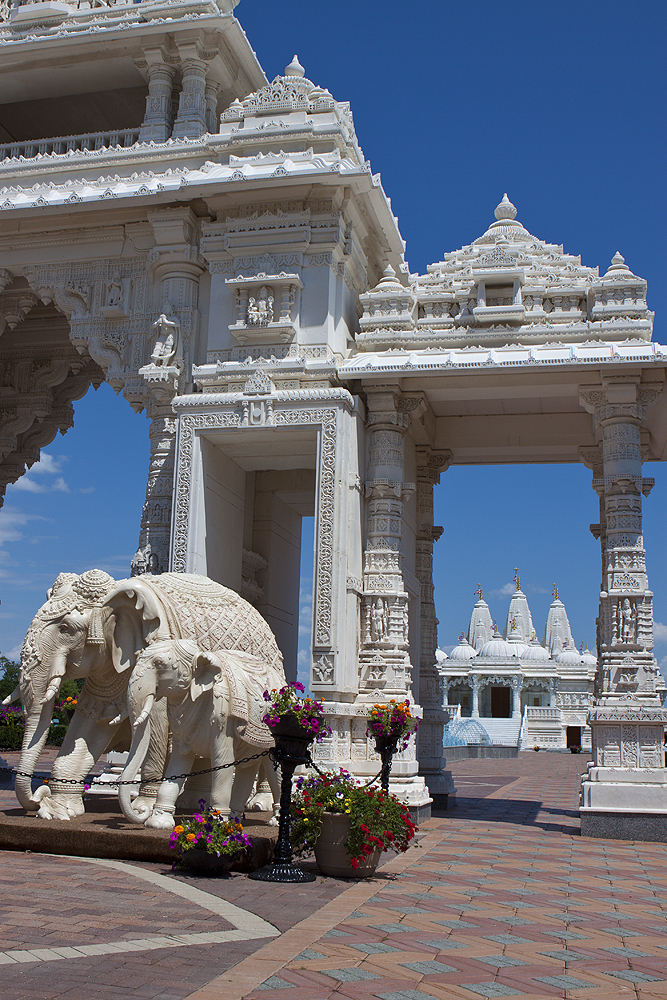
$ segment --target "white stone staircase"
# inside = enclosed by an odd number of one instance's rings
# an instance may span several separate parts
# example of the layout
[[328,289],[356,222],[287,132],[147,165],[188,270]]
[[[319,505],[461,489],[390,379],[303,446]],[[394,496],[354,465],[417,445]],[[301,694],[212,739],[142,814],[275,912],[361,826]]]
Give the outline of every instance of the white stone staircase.
[[522,719],[520,718],[481,718],[478,720],[481,725],[486,731],[492,743],[496,745],[511,746],[516,747],[518,744]]

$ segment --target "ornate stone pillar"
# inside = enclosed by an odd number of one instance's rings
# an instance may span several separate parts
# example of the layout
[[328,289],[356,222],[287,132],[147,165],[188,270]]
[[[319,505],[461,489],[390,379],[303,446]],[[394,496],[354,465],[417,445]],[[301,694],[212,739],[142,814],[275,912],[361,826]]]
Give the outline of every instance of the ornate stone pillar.
[[160,48],[144,50],[149,81],[149,91],[146,100],[146,111],[139,137],[139,142],[165,142],[171,135],[173,120],[172,95],[175,67],[166,62],[164,52]]
[[518,675],[511,678],[512,702],[512,718],[516,719],[521,717],[521,692],[523,684],[523,676]]
[[472,691],[472,698],[471,717],[474,718],[479,719],[479,701],[480,679],[477,675],[472,675],[470,678],[470,683]]
[[558,684],[557,678],[550,678],[548,683],[549,701],[549,708],[556,708],[556,692]]
[[618,682],[618,666],[629,653],[638,662],[642,662],[657,680],[657,669],[653,655],[653,626],[652,593],[649,589],[642,532],[642,495],[648,496],[655,480],[642,478],[641,427],[647,416],[647,403],[657,398],[659,390],[653,387],[641,387],[638,377],[605,381],[602,387],[581,390],[581,402],[593,414],[596,432],[601,444],[598,462],[590,449],[586,454],[587,463],[594,467],[593,487],[600,498],[601,521],[599,526],[591,526],[601,541],[603,570],[598,625],[598,649],[599,663],[596,687],[597,698],[617,690]]
[[[132,575],[166,572],[169,568],[176,429],[176,421],[171,404],[173,397],[184,390],[191,375],[191,346],[198,324],[198,283],[205,266],[198,253],[196,218],[189,208],[156,210],[149,213],[149,219],[153,226],[157,245],[151,252],[150,261],[154,271],[156,297],[152,314],[154,320],[146,347],[146,364],[139,369],[139,379],[125,386],[124,394],[131,403],[145,405],[152,422],[150,431],[151,451],[146,497],[141,520],[139,546],[132,561]],[[171,337],[171,353],[166,353],[166,337]]]
[[211,134],[217,134],[219,130],[219,124],[217,112],[217,96],[220,89],[220,84],[211,80],[207,80],[205,87],[206,125],[206,131]]
[[161,573],[169,569],[172,498],[176,433],[176,418],[170,406],[149,405],[149,415],[152,419],[149,432],[150,444],[150,458],[146,497],[142,512],[138,550],[132,560],[131,576],[147,573]]
[[440,473],[448,468],[453,453],[447,451],[434,451],[430,448],[420,446],[416,449],[417,467],[417,508],[416,575],[420,585],[419,703],[422,707],[423,715],[418,734],[417,755],[422,773],[437,807],[447,806],[447,795],[455,792],[451,773],[444,771],[446,761],[443,755],[443,730],[450,717],[443,709],[442,681],[436,665],[437,631],[438,622],[435,609],[433,577],[433,546],[444,530],[433,525],[433,489],[440,479]]
[[598,623],[598,663],[595,688],[596,702],[589,714],[594,759],[583,777],[581,799],[582,835],[627,839],[667,840],[667,774],[662,747],[667,711],[661,708],[659,692],[665,689],[653,653],[652,593],[649,589],[642,532],[642,495],[648,496],[654,480],[643,479],[641,429],[647,417],[647,407],[662,392],[662,386],[642,385],[639,375],[604,379],[601,386],[580,389],[580,402],[593,415],[595,434],[600,445],[601,463],[592,462],[594,473],[593,486],[601,500],[601,521],[599,527],[603,570]]
[[360,698],[371,702],[381,696],[385,698],[404,698],[411,693],[411,667],[408,649],[408,598],[401,570],[401,547],[404,499],[416,490],[414,484],[403,483],[403,437],[409,422],[409,415],[398,411],[399,389],[394,386],[381,386],[368,391],[368,459],[365,495],[367,502],[367,525],[365,545],[360,662]]
[[174,124],[173,133],[173,138],[200,138],[207,130],[206,75],[207,63],[202,59],[189,56],[181,62],[182,78],[182,87],[179,99],[178,113]]

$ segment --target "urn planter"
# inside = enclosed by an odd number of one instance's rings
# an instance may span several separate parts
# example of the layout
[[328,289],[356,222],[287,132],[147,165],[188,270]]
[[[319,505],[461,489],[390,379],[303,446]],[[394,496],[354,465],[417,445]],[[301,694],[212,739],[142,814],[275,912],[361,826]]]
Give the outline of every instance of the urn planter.
[[354,878],[366,878],[373,875],[379,862],[381,851],[377,850],[367,857],[366,862],[361,864],[356,869],[351,866],[351,857],[345,845],[350,833],[351,820],[349,814],[324,812],[322,816],[322,825],[320,834],[314,848],[315,858],[322,874],[333,877]]
[[242,852],[237,852],[230,854],[219,855],[197,848],[192,848],[179,855],[180,862],[186,867],[199,874],[206,875],[216,875],[228,873]]

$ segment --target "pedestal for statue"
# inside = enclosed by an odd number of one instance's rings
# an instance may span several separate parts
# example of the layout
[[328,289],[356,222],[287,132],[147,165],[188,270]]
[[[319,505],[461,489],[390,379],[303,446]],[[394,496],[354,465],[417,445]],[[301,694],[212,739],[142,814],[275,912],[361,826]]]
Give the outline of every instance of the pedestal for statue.
[[581,836],[614,839],[667,842],[667,770],[664,766],[664,733],[667,722],[667,710],[662,708],[657,697],[643,697],[630,693],[623,697],[605,697],[590,711],[589,722],[592,731],[593,759],[583,777],[580,802]]

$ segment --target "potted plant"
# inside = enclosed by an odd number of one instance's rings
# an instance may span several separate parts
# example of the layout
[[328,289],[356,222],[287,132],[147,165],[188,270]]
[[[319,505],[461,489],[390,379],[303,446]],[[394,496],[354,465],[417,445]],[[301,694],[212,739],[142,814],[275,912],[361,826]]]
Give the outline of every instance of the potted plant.
[[367,735],[374,737],[376,751],[380,756],[382,761],[381,784],[385,791],[388,791],[392,757],[395,753],[407,747],[410,737],[417,730],[418,720],[410,711],[410,703],[407,699],[399,703],[392,699],[387,703],[376,704],[371,707],[368,713]]
[[572,745],[568,748],[572,754],[579,754],[582,748],[578,745]]
[[270,728],[275,742],[272,758],[281,767],[281,789],[278,839],[276,844],[272,863],[249,875],[252,880],[275,882],[309,882],[315,880],[315,876],[294,865],[290,836],[292,779],[296,766],[311,763],[309,744],[322,738],[332,731],[324,721],[321,703],[310,698],[303,698],[304,686],[297,681],[284,686],[279,690],[265,691],[263,697],[269,705],[262,721]]
[[314,740],[318,741],[331,732],[330,728],[324,721],[322,703],[308,697],[302,697],[306,689],[300,682],[292,682],[278,690],[264,691],[263,698],[269,704],[262,721],[271,729],[273,736],[282,736],[305,740],[306,745]]
[[219,811],[208,809],[205,800],[201,799],[199,803],[200,811],[195,813],[190,818],[183,817],[173,830],[170,840],[170,848],[178,853],[177,861],[183,865],[204,873],[217,873],[229,871],[240,853],[252,844],[251,840],[243,831],[243,825],[238,818],[222,816]]
[[389,850],[406,851],[418,828],[412,821],[407,807],[399,799],[376,786],[370,787],[359,784],[349,773],[342,769],[337,773],[316,774],[297,779],[297,788],[292,805],[291,841],[296,854],[305,854],[314,851],[317,862],[323,874],[338,877],[368,877],[375,871],[381,852]]

